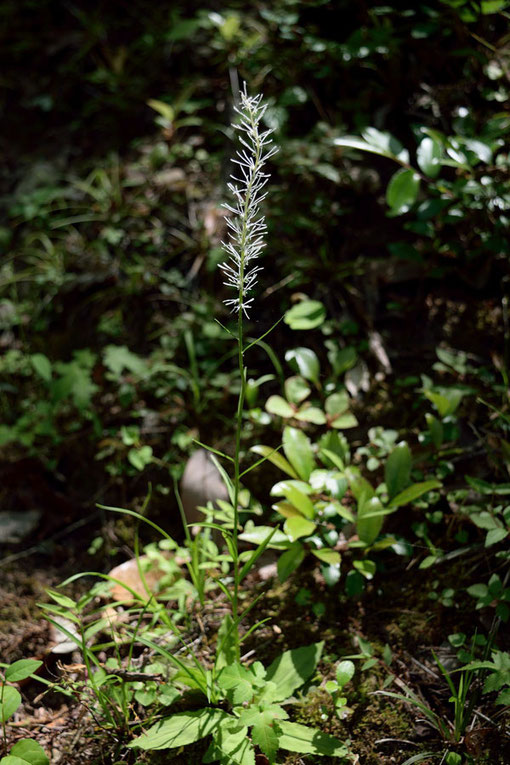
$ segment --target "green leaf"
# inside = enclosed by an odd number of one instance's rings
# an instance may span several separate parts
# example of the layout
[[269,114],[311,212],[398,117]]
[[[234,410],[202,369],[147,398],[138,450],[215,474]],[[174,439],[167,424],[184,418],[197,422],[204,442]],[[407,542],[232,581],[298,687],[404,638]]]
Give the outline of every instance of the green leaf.
[[136,354],[132,352],[125,346],[108,345],[104,350],[103,357],[104,366],[110,371],[114,378],[118,379],[122,374],[126,370],[138,377],[143,377],[147,372],[147,365],[146,361]]
[[398,161],[409,163],[409,154],[395,138],[388,133],[383,133],[373,128],[367,128],[363,133],[364,140],[356,136],[346,136],[334,139],[334,145],[346,148],[352,148],[386,157]]
[[316,527],[315,523],[301,516],[295,516],[287,519],[286,520],[283,527],[285,532],[291,540],[293,542],[301,538],[309,536],[315,531]]
[[403,490],[410,483],[410,478],[412,461],[410,449],[406,442],[402,442],[396,446],[387,459],[385,466],[385,481],[390,499]]
[[305,556],[305,552],[303,546],[298,542],[294,542],[279,558],[277,564],[278,577],[281,583],[285,582],[288,578],[301,564]]
[[358,502],[368,499],[374,496],[375,492],[370,483],[364,478],[356,467],[348,467],[345,471],[345,475],[349,483],[349,485],[353,495]]
[[417,151],[417,161],[418,165],[423,172],[431,178],[436,178],[441,169],[442,145],[436,138],[425,136],[419,144]]
[[491,546],[500,542],[507,537],[509,533],[507,529],[499,528],[489,530],[486,536],[485,543],[485,547]]
[[349,660],[345,660],[340,662],[337,666],[336,671],[336,678],[338,685],[342,688],[345,684],[351,680],[355,672],[355,666],[353,662]]
[[128,451],[128,461],[139,471],[143,471],[146,466],[152,462],[153,456],[153,452],[152,447],[145,445],[138,448],[133,448]]
[[311,390],[304,378],[297,376],[293,376],[286,379],[284,384],[285,394],[288,400],[294,404],[299,404],[310,394]]
[[361,500],[358,504],[358,510],[356,526],[359,539],[367,545],[371,545],[380,533],[384,519],[385,511],[379,499],[376,496]]
[[326,417],[323,411],[317,407],[310,406],[309,404],[306,404],[298,410],[294,416],[296,420],[308,422],[318,425],[322,425],[326,423]]
[[430,400],[437,410],[441,418],[454,414],[466,392],[465,390],[458,388],[442,388],[441,393],[427,390],[424,393],[425,397]]
[[277,687],[274,701],[285,701],[312,676],[320,658],[324,644],[323,641],[312,645],[302,647],[285,652],[272,662],[266,672],[266,680],[274,682]]
[[375,574],[376,570],[376,565],[374,561],[367,559],[361,560],[355,560],[353,563],[354,568],[360,572],[367,580],[371,580]]
[[298,481],[286,480],[275,484],[271,490],[271,495],[279,496],[283,494],[288,501],[299,510],[302,515],[309,519],[315,518],[315,508],[313,503],[306,494],[310,493],[311,489],[308,485]]
[[420,179],[418,175],[412,170],[401,168],[391,178],[386,191],[386,200],[393,213],[399,215],[407,212],[416,200],[419,191]]
[[340,564],[341,560],[340,553],[336,551],[329,548],[324,548],[320,549],[311,549],[312,554],[316,557],[322,562],[329,565],[336,565]]
[[[9,756],[16,760],[18,759],[26,765],[27,762],[30,765],[49,765],[49,759],[40,744],[36,741],[32,739],[23,739],[14,744],[10,751]],[[8,758],[4,758],[0,762],[5,763]],[[15,763],[11,763],[11,765],[15,765]]]
[[193,743],[205,737],[214,731],[221,721],[228,717],[227,713],[218,709],[204,708],[196,711],[179,713],[159,722],[152,726],[143,734],[128,744],[129,748],[140,748],[144,750],[154,750],[175,748]]
[[307,330],[319,327],[324,321],[326,317],[326,310],[324,306],[320,301],[310,300],[304,300],[294,306],[285,313],[284,317],[284,321],[292,330]]
[[[257,546],[263,543],[267,537],[273,530],[273,528],[268,526],[251,526],[247,525],[243,533],[239,535],[239,539],[257,545]],[[268,547],[274,549],[287,549],[289,546],[288,537],[282,532],[277,530],[272,537]]]
[[293,468],[303,480],[307,481],[311,473],[315,467],[315,460],[310,440],[302,430],[288,426],[284,428],[283,437],[283,448],[285,455]]
[[312,472],[309,479],[310,484],[315,491],[320,492],[326,492],[336,499],[342,499],[347,491],[348,483],[346,479],[340,472],[331,470],[317,469]]
[[38,670],[42,666],[43,662],[39,660],[23,659],[15,662],[6,668],[4,675],[6,681],[14,683],[14,682],[18,682],[27,678]]
[[348,411],[350,402],[347,392],[338,392],[328,396],[325,402],[325,408],[326,412],[329,416],[331,426],[339,429],[355,427],[358,423],[353,414]]
[[277,451],[276,451],[271,447],[263,445],[256,445],[251,447],[250,451],[263,457],[267,458],[267,460],[296,480],[298,477],[297,473],[287,460]]
[[279,747],[279,722],[276,721],[271,710],[260,711],[257,721],[252,728],[252,742],[257,745],[272,763]]
[[272,395],[267,399],[265,406],[266,411],[272,414],[285,418],[289,418],[294,416],[295,410],[285,399],[278,395]]
[[393,498],[388,505],[390,509],[399,507],[411,503],[419,497],[428,492],[434,489],[439,489],[442,485],[440,481],[432,479],[430,480],[413,484]]
[[254,694],[253,683],[253,677],[249,671],[238,663],[234,663],[223,668],[219,674],[217,682],[220,688],[227,691],[228,700],[236,706],[252,700]]
[[0,708],[0,717],[3,722],[7,721],[16,711],[20,705],[22,700],[20,694],[17,689],[12,686],[4,686],[3,691],[3,702]]
[[213,740],[202,761],[205,763],[211,763],[219,761],[220,765],[255,765],[255,752],[249,737],[247,727],[234,718],[230,717],[221,721],[217,728],[213,734]]
[[319,361],[314,351],[308,348],[301,347],[285,352],[285,359],[293,369],[306,379],[311,381],[317,384],[319,380],[319,374],[320,368]]
[[348,750],[346,746],[330,735],[304,725],[283,720],[278,723],[281,731],[279,738],[279,748],[286,750],[296,752],[303,754],[312,754],[334,757],[344,757],[348,755]]
[[50,382],[52,377],[52,368],[51,363],[45,355],[40,353],[36,353],[31,355],[30,359],[33,367],[37,374],[46,382]]
[[216,659],[215,664],[217,670],[220,670],[224,667],[232,665],[236,659],[236,644],[235,635],[232,618],[230,613],[226,613],[222,621],[218,631],[217,638]]

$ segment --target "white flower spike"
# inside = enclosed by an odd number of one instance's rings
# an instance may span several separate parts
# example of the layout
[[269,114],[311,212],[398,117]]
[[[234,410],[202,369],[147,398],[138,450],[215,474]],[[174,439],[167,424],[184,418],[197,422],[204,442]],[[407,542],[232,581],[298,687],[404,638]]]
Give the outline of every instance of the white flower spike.
[[236,157],[232,160],[238,165],[240,178],[232,173],[228,187],[234,198],[234,203],[222,205],[233,215],[226,218],[229,234],[229,241],[221,243],[228,257],[227,261],[219,265],[226,279],[224,284],[235,289],[237,293],[236,297],[223,301],[236,313],[243,312],[246,317],[254,299],[246,296],[254,288],[260,267],[248,265],[257,258],[265,245],[264,239],[266,228],[264,216],[259,214],[259,207],[266,195],[262,191],[270,176],[262,171],[264,165],[277,151],[277,147],[271,147],[271,129],[260,132],[260,123],[267,107],[261,105],[262,95],[248,96],[245,83],[240,93],[240,105],[234,109],[240,116],[240,121],[232,126],[239,131],[239,140],[244,148],[236,151]]

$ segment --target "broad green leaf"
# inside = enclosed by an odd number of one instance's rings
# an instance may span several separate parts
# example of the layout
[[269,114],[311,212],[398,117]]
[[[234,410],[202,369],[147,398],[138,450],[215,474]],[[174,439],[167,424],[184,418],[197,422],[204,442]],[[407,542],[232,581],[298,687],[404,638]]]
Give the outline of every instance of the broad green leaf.
[[393,450],[386,460],[385,469],[385,481],[390,499],[396,495],[401,491],[409,484],[411,471],[412,461],[411,453],[407,442],[400,442]]
[[310,491],[302,491],[297,485],[301,482],[288,480],[280,482],[273,487],[271,491],[272,495],[282,493],[289,502],[300,511],[305,518],[312,519],[315,517],[315,508],[313,503],[307,495]]
[[319,374],[320,368],[319,361],[314,351],[308,348],[301,347],[285,352],[285,359],[293,369],[306,379],[316,383],[319,381]]
[[285,394],[288,400],[294,404],[299,404],[310,394],[311,390],[304,378],[297,376],[293,376],[286,379],[284,384]]
[[443,444],[444,431],[442,423],[435,417],[430,413],[426,413],[425,417],[428,429],[433,443],[436,448],[438,448]]
[[6,682],[18,682],[27,678],[35,672],[42,666],[43,662],[39,660],[26,659],[22,659],[15,662],[6,668],[4,674]]
[[277,564],[278,577],[281,582],[285,582],[292,573],[300,566],[304,559],[305,553],[303,546],[298,542],[294,542],[279,558]]
[[175,115],[175,111],[173,107],[165,102],[155,99],[150,99],[145,103],[151,108],[159,113],[165,120],[169,122],[173,122]]
[[318,492],[326,492],[333,497],[339,500],[343,498],[348,487],[347,479],[338,471],[320,469],[312,471],[309,481],[313,489]]
[[376,565],[374,561],[367,559],[363,559],[361,560],[355,560],[353,563],[354,568],[358,571],[368,580],[372,579],[376,571]]
[[297,517],[295,516],[302,517],[300,513],[295,506],[288,502],[279,502],[272,505],[272,509],[279,513],[281,515],[286,518]]
[[409,163],[409,154],[398,141],[387,133],[385,134],[373,128],[369,128],[362,133],[365,140],[356,136],[346,136],[334,139],[333,143],[337,146],[356,149],[386,157],[398,161]]
[[326,417],[323,411],[317,407],[310,406],[309,404],[306,404],[296,412],[294,416],[296,420],[307,422],[318,425],[322,425],[326,423]]
[[[244,531],[239,535],[239,539],[257,545],[257,546],[263,543],[267,537],[273,530],[273,528],[268,526],[251,526],[247,524]],[[287,549],[289,546],[289,542],[287,536],[282,532],[277,530],[273,535],[269,544],[268,547],[274,549]]]
[[132,466],[142,472],[146,466],[152,462],[153,456],[153,451],[151,446],[145,445],[138,448],[133,448],[128,451],[128,459]]
[[258,718],[252,728],[251,734],[253,743],[266,755],[272,763],[279,747],[279,740],[278,736],[279,730],[279,723],[275,719],[272,712],[268,710],[264,710],[259,713]]
[[338,392],[328,396],[325,402],[325,409],[330,421],[331,426],[338,429],[355,427],[358,423],[354,415],[348,411],[350,400],[346,392]]
[[275,683],[277,687],[275,701],[285,701],[312,676],[318,663],[325,643],[318,643],[284,652],[267,668],[266,679]]
[[286,520],[283,527],[285,532],[293,542],[301,538],[309,536],[315,531],[316,527],[315,523],[301,516],[294,516]]
[[227,713],[218,709],[204,708],[196,711],[179,713],[157,723],[149,728],[146,732],[129,743],[127,747],[149,750],[169,749],[188,745],[205,737],[213,732],[224,718],[228,717]]
[[253,685],[253,677],[247,669],[237,663],[232,664],[224,667],[219,674],[217,682],[220,688],[227,691],[227,696],[231,703],[238,705],[251,700],[254,694]]
[[507,529],[497,528],[488,531],[485,541],[485,547],[491,546],[500,542],[508,536],[509,532]]
[[349,660],[345,660],[338,663],[336,670],[336,678],[338,685],[342,688],[345,684],[351,680],[355,672],[355,666],[353,662]]
[[395,173],[390,180],[386,192],[386,201],[394,214],[402,214],[408,211],[412,205],[416,200],[419,189],[420,179],[418,175],[412,170],[402,168]]
[[284,318],[284,322],[289,325],[291,329],[298,330],[306,330],[313,329],[322,325],[326,317],[326,310],[324,306],[320,301],[310,300],[304,300],[294,306],[285,313]]
[[412,502],[424,494],[434,489],[439,489],[442,485],[440,481],[432,479],[430,480],[413,484],[401,492],[390,501],[387,508],[396,508],[408,504]]
[[59,605],[65,608],[70,609],[75,609],[77,604],[74,600],[65,595],[64,594],[52,589],[46,589],[46,593]]
[[351,346],[344,348],[339,348],[335,345],[333,345],[328,352],[328,359],[332,366],[334,373],[337,377],[353,367],[356,363],[357,359],[357,353],[355,348]]
[[213,740],[202,761],[205,763],[211,763],[219,761],[220,765],[255,765],[255,751],[248,735],[248,731],[247,727],[234,718],[228,718],[222,720],[213,734]]
[[27,761],[26,759],[11,755],[7,755],[0,760],[0,765],[27,765]]
[[[40,744],[36,741],[32,739],[22,739],[12,746],[9,755],[14,757],[14,759],[19,759],[24,763],[29,763],[29,765],[49,765],[49,759]],[[5,763],[7,757],[0,762]],[[15,765],[13,762],[11,765]]]
[[20,705],[22,700],[20,694],[17,689],[12,686],[5,685],[3,689],[3,703],[0,707],[0,717],[3,722],[7,721],[16,711]]
[[270,462],[293,478],[297,479],[298,477],[297,473],[287,460],[277,451],[276,451],[271,447],[263,445],[258,445],[251,447],[250,451],[266,458]]
[[310,440],[302,430],[288,426],[284,428],[283,437],[283,448],[285,455],[290,463],[301,479],[307,481],[312,471],[315,467],[315,460]]
[[323,733],[320,731],[301,724],[285,721],[283,720],[278,723],[281,731],[279,738],[279,748],[286,750],[296,752],[303,754],[311,754],[335,757],[344,757],[348,755],[348,751],[347,747],[331,735]]
[[294,416],[295,410],[285,399],[278,395],[272,395],[267,399],[265,406],[266,411],[272,414],[285,418],[289,418]]
[[355,498],[358,502],[368,499],[374,496],[375,492],[370,483],[363,477],[358,469],[354,467],[349,467],[344,471],[349,484],[349,486]]
[[125,370],[139,377],[143,377],[147,372],[147,361],[131,351],[125,346],[108,345],[104,350],[103,355],[103,361],[104,365],[117,380]]
[[336,565],[340,564],[341,560],[340,553],[336,551],[329,548],[323,548],[319,549],[311,549],[312,554],[316,557],[322,562],[329,565]]
[[385,511],[380,501],[376,496],[361,500],[358,504],[358,512],[356,526],[359,539],[367,545],[371,545],[380,533],[384,519]]
[[460,388],[442,388],[440,394],[439,392],[426,390],[424,393],[425,397],[430,400],[437,410],[441,418],[454,414],[466,393],[466,391]]
[[427,136],[422,139],[417,150],[417,163],[421,170],[427,175],[432,178],[436,178],[441,169],[442,145],[437,139]]
[[36,353],[31,355],[30,359],[33,367],[37,374],[46,382],[50,382],[52,377],[52,368],[51,363],[45,355],[40,353]]

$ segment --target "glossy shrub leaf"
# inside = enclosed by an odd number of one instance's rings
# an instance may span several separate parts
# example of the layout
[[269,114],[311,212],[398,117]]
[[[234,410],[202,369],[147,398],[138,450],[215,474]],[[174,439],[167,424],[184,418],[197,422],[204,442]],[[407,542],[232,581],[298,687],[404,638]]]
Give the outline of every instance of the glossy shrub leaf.
[[303,546],[298,542],[294,542],[279,558],[277,564],[278,577],[281,582],[285,582],[288,578],[301,564],[305,556],[305,552]]
[[6,668],[4,674],[6,682],[18,682],[27,678],[35,672],[42,666],[43,662],[39,660],[26,659],[22,659],[15,662]]
[[311,549],[312,554],[316,557],[322,562],[328,565],[336,565],[340,564],[341,560],[340,553],[336,551],[329,548],[324,548],[320,549]]
[[294,469],[303,480],[307,481],[312,471],[315,467],[315,460],[310,440],[303,432],[304,431],[288,426],[284,429],[283,438],[283,449],[286,457]]
[[276,689],[274,701],[279,702],[287,699],[312,676],[319,661],[325,643],[320,642],[288,651],[282,654],[270,664],[266,672],[266,680],[276,684]]
[[283,720],[278,723],[281,732],[279,736],[279,748],[289,751],[296,752],[302,754],[310,754],[334,757],[343,757],[348,754],[348,750],[346,746],[332,736],[310,727],[297,723],[290,722]]
[[442,485],[440,481],[432,479],[427,481],[413,484],[393,498],[388,505],[388,508],[396,508],[410,503],[429,491],[440,488]]
[[272,414],[285,418],[289,418],[293,416],[295,411],[289,403],[279,395],[272,395],[267,399],[265,406],[266,411]]
[[418,175],[412,170],[401,168],[391,178],[386,191],[386,201],[394,214],[402,214],[408,211],[412,205],[416,200],[419,189],[420,179]]
[[353,662],[349,660],[345,660],[340,662],[337,666],[336,673],[336,680],[339,686],[342,687],[351,680],[354,675],[355,671],[355,666]]
[[148,750],[157,750],[174,748],[191,744],[205,737],[213,732],[222,720],[229,716],[221,710],[210,708],[205,708],[198,710],[176,714],[151,726],[146,732],[129,743],[127,747]]
[[0,714],[1,720],[5,722],[7,720],[14,714],[20,705],[22,700],[19,691],[12,686],[5,686],[3,689],[3,702],[0,708]]
[[358,503],[358,513],[356,526],[358,535],[361,541],[368,545],[372,544],[380,533],[383,524],[385,512],[380,500],[374,496],[373,497],[365,499]]
[[375,492],[370,483],[364,478],[356,467],[348,467],[345,471],[345,475],[348,481],[351,491],[358,503],[362,502],[374,496]]
[[371,580],[375,574],[376,570],[376,565],[374,561],[367,559],[360,560],[353,561],[353,567],[363,575],[367,580]]
[[[243,533],[239,535],[239,539],[258,546],[264,543],[268,536],[273,530],[273,528],[269,526],[250,526],[247,524]],[[274,549],[287,549],[289,546],[289,542],[287,536],[282,532],[278,530],[271,536],[271,540],[267,547]]]
[[421,170],[427,175],[432,178],[436,178],[441,169],[442,145],[436,138],[425,136],[419,144],[417,151],[417,163]]
[[300,374],[304,378],[318,384],[320,367],[318,358],[312,349],[302,347],[286,351],[285,358],[293,370]]
[[[20,760],[25,765],[49,765],[49,759],[39,743],[32,739],[22,739],[15,744],[10,750],[9,757],[2,759],[2,763],[9,765],[8,761],[11,756],[15,760]],[[11,761],[10,765],[17,765]]]
[[309,481],[312,488],[318,492],[326,492],[333,497],[340,500],[346,493],[348,486],[347,480],[339,471],[318,469],[312,472]]
[[411,453],[407,442],[402,442],[395,447],[386,460],[385,469],[385,481],[390,499],[397,495],[401,491],[409,484],[411,471],[412,461]]
[[285,313],[284,317],[284,321],[291,329],[298,330],[307,330],[316,328],[322,325],[326,317],[326,310],[324,306],[320,301],[310,300],[304,300],[294,306]]
[[271,496],[283,496],[304,516],[311,519],[315,516],[315,509],[313,503],[307,495],[311,493],[312,489],[307,483],[300,481],[285,480],[277,483],[271,488]]
[[292,478],[299,478],[295,470],[280,452],[276,451],[271,447],[264,445],[256,445],[251,447],[250,451],[263,457],[267,458],[267,460],[286,473]]
[[284,529],[285,532],[293,542],[301,538],[309,536],[315,531],[316,525],[314,522],[307,519],[302,516],[296,516],[286,519]]
[[285,394],[289,402],[295,404],[299,404],[310,394],[311,390],[304,378],[297,376],[293,376],[286,379],[284,384]]

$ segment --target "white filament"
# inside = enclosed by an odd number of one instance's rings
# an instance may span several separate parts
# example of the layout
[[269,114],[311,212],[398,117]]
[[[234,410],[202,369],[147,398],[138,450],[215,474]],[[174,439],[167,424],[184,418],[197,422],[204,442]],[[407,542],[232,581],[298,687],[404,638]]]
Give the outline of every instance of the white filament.
[[240,105],[234,109],[240,116],[240,121],[232,126],[239,131],[239,142],[244,148],[237,150],[233,161],[238,167],[237,172],[241,177],[232,174],[228,187],[234,198],[233,204],[222,205],[232,214],[225,219],[229,230],[229,241],[221,243],[228,257],[227,261],[219,265],[226,279],[224,284],[235,289],[238,296],[224,301],[236,314],[242,310],[247,318],[248,310],[253,304],[254,298],[247,298],[248,293],[255,287],[260,266],[249,266],[259,255],[265,245],[266,226],[264,216],[259,214],[259,207],[266,195],[262,191],[270,176],[262,171],[264,165],[277,151],[277,147],[270,147],[272,128],[260,133],[260,123],[267,107],[261,105],[263,95],[247,96],[246,83],[240,93]]

